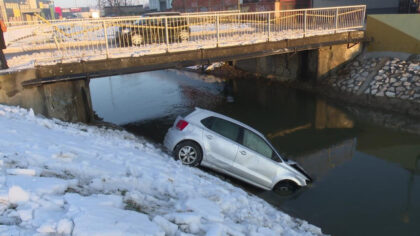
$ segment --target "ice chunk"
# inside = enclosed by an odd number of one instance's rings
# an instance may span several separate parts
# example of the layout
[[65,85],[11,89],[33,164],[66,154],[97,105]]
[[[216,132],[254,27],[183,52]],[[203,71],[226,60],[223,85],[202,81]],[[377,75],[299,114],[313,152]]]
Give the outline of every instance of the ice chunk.
[[9,191],[8,196],[9,202],[14,203],[25,202],[29,200],[30,194],[24,190],[19,186],[13,186],[9,188]]
[[157,216],[153,218],[153,222],[157,224],[160,228],[164,230],[166,235],[169,236],[175,236],[178,229],[178,226],[175,224],[174,224],[161,216]]
[[57,229],[57,233],[61,235],[70,235],[73,229],[73,222],[68,219],[62,219],[58,222]]
[[37,170],[31,169],[7,169],[7,174],[14,175],[22,175],[35,176],[37,174],[36,171]]

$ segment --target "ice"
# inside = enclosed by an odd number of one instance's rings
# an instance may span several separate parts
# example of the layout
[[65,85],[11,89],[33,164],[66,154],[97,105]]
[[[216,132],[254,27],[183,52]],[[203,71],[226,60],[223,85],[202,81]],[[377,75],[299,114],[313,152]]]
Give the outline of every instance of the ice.
[[7,172],[7,174],[12,175],[22,175],[35,176],[37,174],[36,171],[37,170],[31,169],[8,169]]
[[155,235],[234,235],[323,235],[320,229],[302,220],[293,218],[276,209],[264,201],[228,183],[197,168],[186,167],[169,156],[153,144],[126,132],[64,122],[37,117],[29,111],[21,108],[0,105],[0,155],[2,162],[0,166],[0,235]]
[[9,188],[8,198],[9,202],[14,203],[25,202],[29,200],[30,194],[18,186],[11,186],[13,187]]

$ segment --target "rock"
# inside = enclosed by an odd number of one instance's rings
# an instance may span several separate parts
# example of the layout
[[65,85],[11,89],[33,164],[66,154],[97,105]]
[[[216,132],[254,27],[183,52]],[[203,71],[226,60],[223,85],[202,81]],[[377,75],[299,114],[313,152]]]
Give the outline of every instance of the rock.
[[362,73],[361,76],[366,78],[366,77],[370,74],[366,71]]
[[394,87],[390,87],[389,86],[388,91],[393,92],[395,92],[395,88]]
[[406,90],[405,89],[404,87],[397,87],[396,90],[397,93],[400,93]]
[[400,81],[404,81],[402,82],[407,81],[407,78],[406,77],[402,77],[400,80]]
[[371,67],[375,67],[377,64],[376,63],[372,63],[371,66]]
[[383,79],[383,77],[379,75],[377,76],[375,76],[374,79],[378,81]]
[[403,95],[399,98],[404,99],[408,99],[410,97],[407,95]]
[[359,61],[355,61],[353,64],[353,66],[358,67],[360,65]]
[[395,78],[391,78],[390,81],[390,83],[395,83],[397,80]]
[[411,83],[409,82],[404,82],[403,85],[407,87],[410,87],[411,85]]
[[373,95],[377,94],[378,90],[376,89],[372,89],[371,94]]
[[383,91],[379,91],[381,92],[376,93],[376,97],[377,96],[383,97],[384,96],[384,92]]
[[395,86],[398,87],[396,86],[401,86],[402,83],[401,82],[397,82],[392,85]]
[[384,94],[388,97],[395,97],[395,93],[393,92],[387,92]]

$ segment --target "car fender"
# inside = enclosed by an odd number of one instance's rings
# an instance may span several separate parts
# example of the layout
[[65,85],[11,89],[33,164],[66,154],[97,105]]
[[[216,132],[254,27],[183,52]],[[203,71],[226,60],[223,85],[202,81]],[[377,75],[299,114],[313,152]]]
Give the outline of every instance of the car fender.
[[306,182],[306,178],[302,176],[303,177],[299,177],[292,172],[289,171],[285,173],[278,173],[276,177],[275,177],[273,181],[273,185],[271,187],[272,190],[276,184],[282,181],[288,181],[286,180],[292,181],[298,185],[298,186],[302,187],[307,185]]
[[202,129],[195,127],[192,129],[188,129],[186,128],[183,132],[182,130],[182,135],[179,139],[174,147],[175,150],[176,146],[185,141],[190,140],[199,144],[202,150],[203,150],[203,143],[202,136],[203,134]]

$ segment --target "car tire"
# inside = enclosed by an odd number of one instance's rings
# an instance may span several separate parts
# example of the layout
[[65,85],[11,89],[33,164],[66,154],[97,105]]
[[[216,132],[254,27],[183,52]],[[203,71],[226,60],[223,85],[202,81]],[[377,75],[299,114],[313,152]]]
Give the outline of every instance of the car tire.
[[274,192],[281,195],[288,195],[292,194],[298,190],[299,186],[294,182],[289,180],[284,180],[286,181],[282,181],[278,183],[277,183],[273,189]]
[[174,151],[174,155],[176,160],[180,160],[184,165],[192,166],[194,167],[199,166],[202,160],[202,156],[203,156],[201,147],[196,143],[191,141],[184,141],[177,145]]
[[190,36],[190,32],[188,30],[184,29],[182,30],[178,33],[179,35],[179,40],[180,42],[184,42],[188,41]]
[[134,34],[131,35],[131,44],[134,46],[139,46],[143,44],[144,42],[144,37],[142,35],[134,33]]

